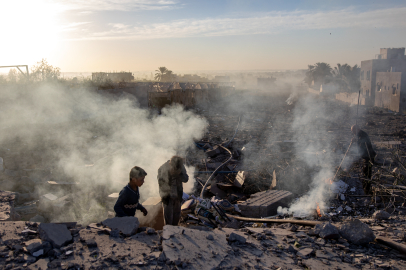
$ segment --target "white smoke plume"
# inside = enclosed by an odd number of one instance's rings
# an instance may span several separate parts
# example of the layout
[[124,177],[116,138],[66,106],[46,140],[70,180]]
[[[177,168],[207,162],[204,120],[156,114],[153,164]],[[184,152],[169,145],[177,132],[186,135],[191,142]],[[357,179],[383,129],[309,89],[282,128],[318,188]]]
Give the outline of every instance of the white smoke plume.
[[[35,151],[40,154],[43,161],[42,169],[51,171],[55,181],[70,181],[79,182],[83,193],[96,191],[95,186],[103,186],[109,191],[117,192],[128,183],[130,169],[134,166],[140,166],[148,173],[144,184],[140,189],[141,201],[154,196],[158,196],[157,169],[174,155],[184,156],[189,148],[194,146],[194,140],[202,137],[207,126],[206,120],[189,111],[185,111],[182,106],[173,106],[162,110],[162,115],[151,114],[148,110],[140,108],[136,99],[130,95],[123,95],[118,98],[101,94],[95,90],[83,88],[69,88],[59,84],[37,85],[1,86],[0,109],[1,136],[0,145],[8,145],[17,140],[21,143],[19,148],[10,150],[22,153],[26,151]],[[189,169],[190,176],[187,191],[194,183],[193,170]],[[91,206],[85,206],[82,211],[88,211]],[[90,205],[94,203],[91,199],[86,203]]]
[[314,212],[318,204],[321,210],[326,210],[328,207],[328,202],[331,193],[329,192],[330,184],[330,180],[334,177],[335,167],[340,163],[343,153],[333,152],[333,142],[337,139],[328,130],[334,128],[338,122],[343,120],[348,112],[337,106],[331,107],[326,102],[309,95],[298,100],[294,109],[294,113],[295,117],[291,127],[296,143],[296,157],[304,161],[315,172],[312,176],[312,183],[308,186],[304,185],[300,179],[296,179],[297,185],[302,187],[303,192],[307,190],[306,194],[293,203],[289,208],[279,208],[277,213],[282,214],[292,213],[308,215]]

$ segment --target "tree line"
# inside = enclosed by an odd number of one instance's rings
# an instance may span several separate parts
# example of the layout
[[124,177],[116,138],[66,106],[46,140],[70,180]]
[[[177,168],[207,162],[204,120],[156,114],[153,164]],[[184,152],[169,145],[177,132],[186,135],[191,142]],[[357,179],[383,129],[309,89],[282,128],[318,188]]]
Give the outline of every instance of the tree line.
[[322,84],[333,83],[339,86],[341,91],[352,92],[358,92],[360,88],[360,67],[357,65],[351,66],[347,64],[338,64],[333,69],[328,63],[319,62],[313,65],[308,65],[308,68],[306,72],[305,81],[309,86],[314,82],[314,84]]

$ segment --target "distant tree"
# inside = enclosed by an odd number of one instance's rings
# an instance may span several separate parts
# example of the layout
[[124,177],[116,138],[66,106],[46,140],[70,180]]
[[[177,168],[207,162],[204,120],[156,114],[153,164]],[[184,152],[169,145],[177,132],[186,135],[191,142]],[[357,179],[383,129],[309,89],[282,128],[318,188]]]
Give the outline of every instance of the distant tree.
[[169,82],[173,81],[175,77],[175,76],[171,70],[167,70],[165,74],[164,73],[162,81]]
[[166,67],[159,67],[158,70],[155,70],[156,74],[155,72],[155,80],[159,81],[163,81],[162,80],[165,74],[168,70]]
[[54,81],[58,79],[60,75],[60,68],[56,67],[54,67],[48,63],[46,59],[43,59],[31,68],[30,80],[37,81]]
[[159,67],[158,70],[154,70],[156,71],[155,76],[155,80],[163,82],[170,82],[174,80],[175,76],[175,74],[173,74],[173,72],[165,67]]
[[332,74],[332,69],[329,64],[321,62],[319,62],[314,65],[308,65],[308,69],[306,72],[305,82],[310,86],[313,80],[316,83],[323,83],[327,82],[330,78]]
[[334,81],[340,86],[341,90],[343,90],[349,92],[358,92],[358,91],[360,87],[360,68],[356,65],[355,64],[352,68],[351,66],[347,64],[342,65],[337,63],[337,67],[334,68],[333,73],[334,77]]

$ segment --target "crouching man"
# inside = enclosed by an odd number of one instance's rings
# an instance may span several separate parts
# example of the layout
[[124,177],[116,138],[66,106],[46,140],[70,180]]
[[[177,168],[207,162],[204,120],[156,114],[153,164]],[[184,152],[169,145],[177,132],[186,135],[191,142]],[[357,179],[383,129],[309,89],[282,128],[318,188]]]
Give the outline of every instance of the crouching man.
[[183,191],[183,185],[181,184],[188,182],[188,176],[184,167],[182,158],[178,156],[174,156],[161,166],[158,171],[158,175],[159,191],[161,198],[163,206],[165,223],[167,225],[178,225],[180,219],[181,213],[181,206]]
[[131,169],[129,176],[129,183],[120,191],[119,196],[116,203],[114,207],[114,211],[116,212],[116,217],[134,216],[137,209],[143,212],[144,216],[146,216],[148,212],[139,202],[140,197],[139,188],[143,185],[145,177],[148,174],[141,168],[136,166]]

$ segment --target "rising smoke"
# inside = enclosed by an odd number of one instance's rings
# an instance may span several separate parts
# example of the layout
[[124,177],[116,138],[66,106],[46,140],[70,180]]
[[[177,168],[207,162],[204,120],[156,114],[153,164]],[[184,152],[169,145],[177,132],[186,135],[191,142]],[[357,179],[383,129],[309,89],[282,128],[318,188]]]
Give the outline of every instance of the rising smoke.
[[[10,151],[28,152],[33,151],[40,153],[43,170],[51,170],[53,181],[71,181],[79,183],[82,194],[92,194],[98,196],[108,195],[109,192],[118,192],[128,181],[130,169],[136,165],[144,168],[148,174],[143,185],[140,189],[141,201],[154,196],[158,196],[157,169],[174,155],[184,156],[196,139],[200,139],[204,134],[207,124],[206,120],[179,106],[174,106],[163,109],[161,116],[151,114],[148,110],[140,108],[136,99],[125,95],[118,98],[107,97],[93,89],[79,88],[70,88],[57,84],[3,87],[2,91],[0,113],[1,130],[0,145],[19,145]],[[89,195],[84,206],[82,205],[72,213],[67,213],[57,220],[80,218],[89,220],[89,208],[94,212],[102,210],[96,206],[101,204]],[[186,191],[190,190],[194,182],[192,167],[188,169],[190,176]],[[36,191],[40,194],[47,192],[38,185]],[[93,194],[99,192],[104,194]]]
[[335,169],[340,163],[343,156],[342,151],[337,151],[336,142],[341,138],[331,135],[336,133],[329,132],[335,128],[339,122],[347,118],[351,111],[346,110],[338,106],[330,107],[328,102],[321,101],[313,96],[306,96],[298,100],[294,109],[294,120],[291,125],[291,130],[294,135],[296,153],[296,157],[305,162],[307,166],[313,169],[311,184],[306,186],[300,178],[295,179],[295,184],[307,193],[294,202],[289,208],[278,208],[278,214],[291,214],[293,213],[306,215],[314,212],[318,204],[321,210],[326,210],[328,207],[328,201],[331,195],[330,188],[331,184],[330,180],[334,177]]

